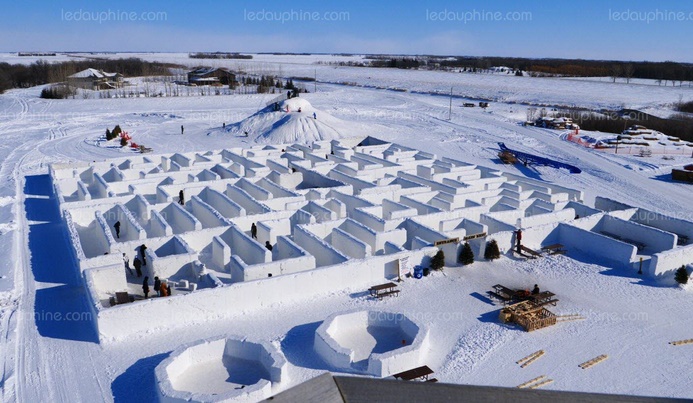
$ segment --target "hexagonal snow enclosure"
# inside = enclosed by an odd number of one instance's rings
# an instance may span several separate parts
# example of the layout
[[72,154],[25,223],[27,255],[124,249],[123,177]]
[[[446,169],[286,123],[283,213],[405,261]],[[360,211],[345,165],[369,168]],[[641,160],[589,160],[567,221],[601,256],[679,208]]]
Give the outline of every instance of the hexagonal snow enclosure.
[[380,377],[384,377],[422,365],[429,346],[429,331],[425,326],[416,323],[402,314],[378,311],[357,311],[353,312],[333,314],[318,327],[315,336],[314,349],[325,361],[337,370],[364,373]]
[[271,344],[264,342],[250,342],[238,337],[224,337],[213,339],[207,339],[184,345],[175,350],[171,355],[157,366],[155,373],[161,402],[207,402],[256,401],[264,399],[272,395],[272,385],[286,380],[287,361]]

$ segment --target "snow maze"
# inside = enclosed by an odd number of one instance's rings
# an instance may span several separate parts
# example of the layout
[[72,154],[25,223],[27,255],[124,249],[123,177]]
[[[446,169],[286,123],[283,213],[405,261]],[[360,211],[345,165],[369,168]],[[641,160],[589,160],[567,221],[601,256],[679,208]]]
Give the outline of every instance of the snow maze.
[[227,337],[200,341],[180,347],[156,367],[155,375],[161,402],[213,401],[217,402],[232,401],[258,401],[272,396],[272,386],[287,381],[286,371],[287,363],[283,356],[270,344],[263,342],[252,342],[236,337]]
[[334,314],[324,321],[315,332],[314,350],[328,363],[335,368],[347,372],[363,373],[379,377],[386,377],[424,364],[423,360],[429,345],[429,332],[427,328],[398,313],[375,311],[357,311],[357,312]]
[[[644,274],[665,283],[672,281],[674,269],[693,262],[693,223],[598,197],[593,205],[585,204],[582,191],[448,158],[439,158],[427,152],[369,137],[315,142],[311,144],[258,145],[253,147],[161,155],[140,154],[121,159],[83,164],[53,164],[50,171],[54,190],[70,238],[76,267],[82,274],[101,341],[119,341],[133,334],[151,332],[140,317],[160,317],[156,332],[203,323],[260,307],[348,289],[360,291],[399,276],[404,258],[409,266],[426,265],[439,248],[444,251],[446,264],[453,267],[463,244],[468,241],[477,257],[483,256],[487,240],[496,239],[502,253],[512,253],[516,229],[523,228],[523,245],[536,251],[553,244],[562,243],[571,258],[597,258],[609,267],[636,269],[642,264]],[[150,288],[156,275],[167,283],[173,294],[169,297],[143,299],[142,278],[124,268],[123,253],[132,267],[135,257],[145,260],[142,276],[149,276]],[[184,194],[184,203],[179,203],[179,192]]]

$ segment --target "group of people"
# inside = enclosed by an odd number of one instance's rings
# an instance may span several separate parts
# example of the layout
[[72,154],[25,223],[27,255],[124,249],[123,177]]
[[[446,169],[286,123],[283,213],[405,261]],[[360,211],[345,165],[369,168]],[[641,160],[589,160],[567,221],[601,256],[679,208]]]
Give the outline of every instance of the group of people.
[[[257,239],[257,227],[255,223],[253,222],[251,225],[251,236],[253,239]],[[269,241],[266,241],[265,243],[265,247],[270,251],[272,251],[273,247]]]
[[[156,293],[158,297],[165,297],[171,295],[171,291],[166,282],[161,281],[158,276],[155,276],[154,281],[153,288]],[[147,299],[149,295],[150,290],[149,285],[149,277],[145,275],[143,282],[142,287],[145,299]]]
[[[142,277],[142,266],[146,266],[146,256],[145,252],[147,248],[146,244],[142,244],[139,248],[141,260],[137,255],[133,260],[133,264],[138,278]],[[135,274],[130,266],[130,262],[128,257],[126,253],[123,253],[123,257],[124,265],[126,269],[130,274],[134,276]]]

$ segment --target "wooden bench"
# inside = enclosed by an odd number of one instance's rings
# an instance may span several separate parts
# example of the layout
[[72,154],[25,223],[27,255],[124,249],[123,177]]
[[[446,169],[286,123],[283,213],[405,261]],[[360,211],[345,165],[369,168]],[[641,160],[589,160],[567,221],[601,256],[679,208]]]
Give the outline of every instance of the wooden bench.
[[398,296],[400,290],[392,290],[390,291],[382,292],[377,294],[376,297],[380,299],[381,299],[386,296]]
[[523,245],[521,245],[521,251],[528,253],[531,256],[535,258],[543,256],[540,253],[529,248]]
[[493,291],[488,291],[487,294],[492,297],[499,300],[504,304],[506,304],[511,301],[511,297],[507,297],[499,294]]
[[378,297],[381,295],[390,295],[396,289],[397,285],[391,282],[387,283],[376,285],[369,288],[368,290],[371,296]]
[[395,374],[392,376],[397,379],[401,379],[407,381],[421,378],[420,379],[428,381],[428,376],[435,372],[427,366],[425,365],[420,367],[415,368]]
[[560,254],[565,254],[566,250],[564,249],[564,245],[560,244],[555,244],[549,245],[542,247],[542,251],[546,251],[549,255]]
[[542,307],[549,304],[553,306],[556,306],[557,302],[559,302],[559,300],[557,299],[549,299],[551,300],[547,300],[539,302],[536,303],[538,307]]

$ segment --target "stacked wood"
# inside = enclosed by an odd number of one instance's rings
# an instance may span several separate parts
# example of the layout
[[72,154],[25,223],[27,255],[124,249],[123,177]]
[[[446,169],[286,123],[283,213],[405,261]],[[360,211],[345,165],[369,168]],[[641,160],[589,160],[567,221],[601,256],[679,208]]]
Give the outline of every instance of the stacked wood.
[[579,364],[579,367],[583,369],[587,369],[597,364],[602,362],[608,358],[608,355],[600,355],[596,357],[581,364]]
[[528,366],[546,353],[542,350],[533,353],[517,361],[516,363],[519,364],[521,368],[526,368],[524,367]]

